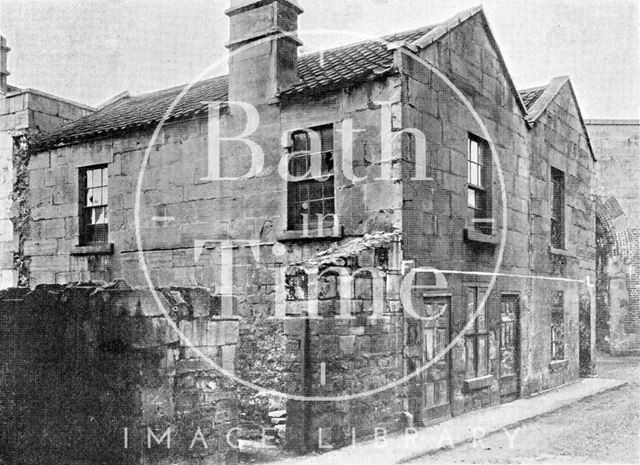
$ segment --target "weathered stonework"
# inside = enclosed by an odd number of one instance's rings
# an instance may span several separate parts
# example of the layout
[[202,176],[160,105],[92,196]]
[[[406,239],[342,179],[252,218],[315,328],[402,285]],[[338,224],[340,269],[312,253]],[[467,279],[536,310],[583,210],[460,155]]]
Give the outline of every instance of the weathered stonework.
[[28,200],[30,187],[27,168],[30,158],[33,140],[40,135],[91,113],[93,109],[84,105],[69,101],[32,89],[20,89],[9,86],[6,93],[0,93],[0,289],[12,286],[29,286],[29,258],[24,249],[30,221],[31,208]]
[[597,343],[600,348],[613,354],[627,354],[640,352],[640,254],[640,195],[637,188],[640,178],[640,122],[629,120],[591,120],[587,122],[598,161],[596,192],[598,196],[597,208],[598,228],[597,233],[598,239],[598,301],[597,314],[598,322]]
[[[166,464],[179,462],[184,464],[237,463],[237,453],[227,442],[227,433],[237,426],[235,385],[193,351],[198,348],[225,370],[234,372],[234,360],[225,355],[236,348],[238,337],[237,318],[219,316],[220,308],[206,290],[198,288],[172,288],[159,290],[164,305],[190,342],[181,339],[158,308],[150,291],[129,288],[122,281],[101,287],[91,284],[37,286],[35,290],[11,289],[0,292],[3,360],[1,367],[2,399],[0,413],[3,434],[0,458],[14,464],[63,462],[139,464]],[[151,434],[161,438],[170,427],[172,432],[159,445]],[[199,430],[202,436],[191,446]]]

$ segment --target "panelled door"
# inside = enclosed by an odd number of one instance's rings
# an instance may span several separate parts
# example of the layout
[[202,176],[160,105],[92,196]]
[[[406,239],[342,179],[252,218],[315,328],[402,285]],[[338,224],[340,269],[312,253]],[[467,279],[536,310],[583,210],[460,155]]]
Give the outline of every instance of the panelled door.
[[500,343],[500,389],[501,399],[503,402],[513,400],[519,397],[520,382],[519,335],[519,295],[502,295],[501,300]]
[[[411,372],[424,366],[445,350],[450,341],[450,297],[424,297],[424,303],[417,313],[424,319],[419,320],[407,319],[407,339],[408,371]],[[409,385],[409,407],[416,423],[425,424],[447,417],[451,415],[450,401],[450,353],[446,353],[418,376],[412,379]]]

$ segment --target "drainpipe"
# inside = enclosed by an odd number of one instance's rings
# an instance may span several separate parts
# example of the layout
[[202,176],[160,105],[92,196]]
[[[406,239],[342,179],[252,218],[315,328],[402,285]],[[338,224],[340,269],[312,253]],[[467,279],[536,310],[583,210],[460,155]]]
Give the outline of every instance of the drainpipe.
[[[310,368],[311,360],[309,347],[310,343],[310,329],[309,318],[305,317],[303,321],[303,325],[301,337],[301,374],[303,386],[303,396],[307,397],[311,396],[311,377],[309,376],[311,372]],[[303,416],[303,430],[301,452],[307,452],[313,449],[312,440],[313,436],[311,433],[311,407],[310,402],[304,401],[302,406]]]

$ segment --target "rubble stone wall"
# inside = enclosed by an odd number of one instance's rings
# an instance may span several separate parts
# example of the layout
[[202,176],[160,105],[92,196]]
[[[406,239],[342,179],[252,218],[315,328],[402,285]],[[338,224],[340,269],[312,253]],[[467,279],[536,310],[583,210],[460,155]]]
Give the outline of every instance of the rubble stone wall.
[[191,343],[181,339],[156,304],[151,291],[134,289],[119,282],[98,288],[95,284],[43,285],[33,290],[13,288],[0,292],[0,317],[2,321],[1,407],[2,443],[0,457],[11,464],[80,463],[162,464],[177,463],[193,465],[236,463],[236,451],[227,442],[227,434],[236,424],[236,386],[193,350],[197,348],[229,373],[234,371],[234,353],[238,336],[238,319],[219,316],[219,303],[205,290],[199,288],[163,289],[157,292],[166,309]]

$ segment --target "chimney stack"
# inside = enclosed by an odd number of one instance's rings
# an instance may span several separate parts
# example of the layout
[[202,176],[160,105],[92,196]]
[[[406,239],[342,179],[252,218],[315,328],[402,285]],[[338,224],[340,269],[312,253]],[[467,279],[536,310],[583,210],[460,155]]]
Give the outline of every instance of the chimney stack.
[[6,39],[0,35],[0,94],[5,95],[8,89],[7,76],[10,74],[7,69],[7,56],[10,49],[6,44]]
[[229,100],[253,103],[268,102],[280,92],[287,89],[298,82],[298,47],[302,45],[297,36],[298,17],[303,11],[294,0],[231,0],[231,7],[225,12],[230,18],[230,40],[226,46],[230,50],[229,67]]

